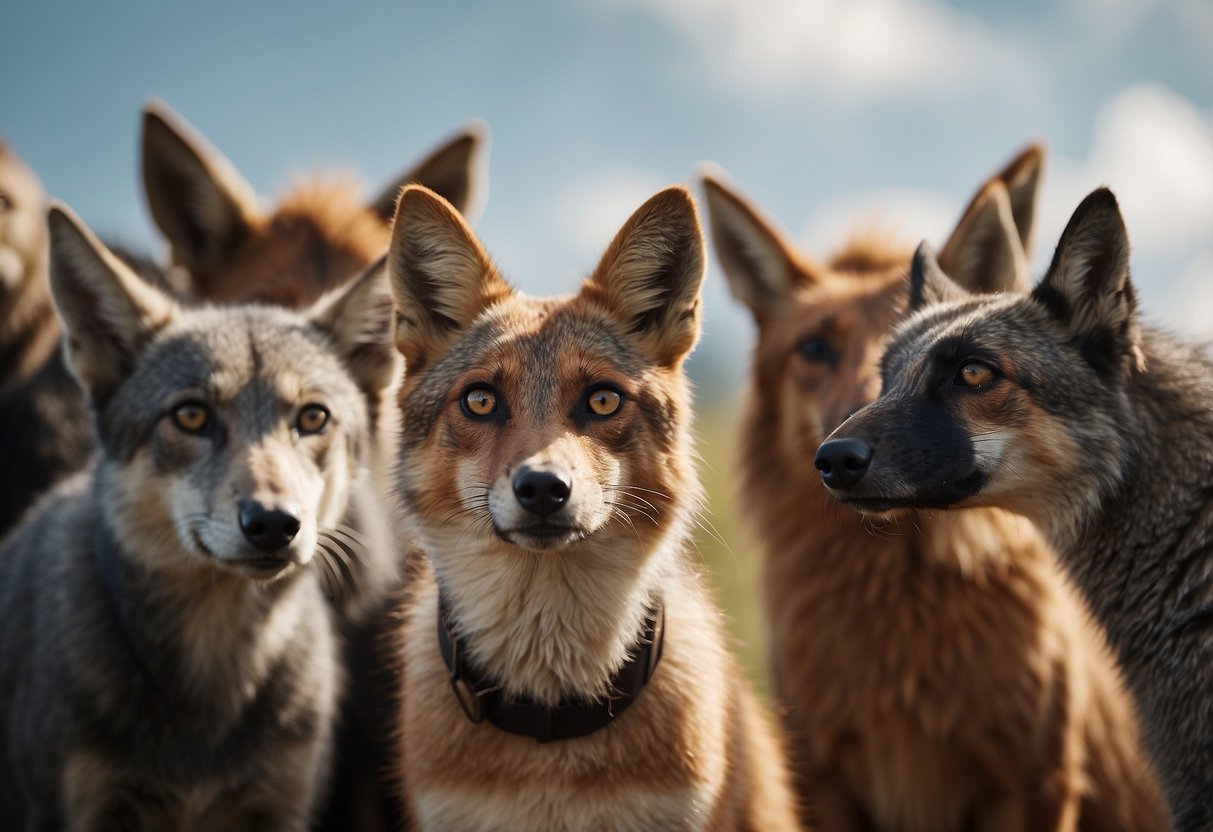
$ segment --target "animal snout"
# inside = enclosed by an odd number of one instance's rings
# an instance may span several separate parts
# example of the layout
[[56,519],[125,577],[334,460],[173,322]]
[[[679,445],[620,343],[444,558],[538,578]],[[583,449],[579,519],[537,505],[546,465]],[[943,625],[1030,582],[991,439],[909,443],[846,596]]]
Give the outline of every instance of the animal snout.
[[828,487],[843,490],[849,490],[861,481],[869,466],[873,453],[871,446],[864,441],[852,438],[841,438],[827,441],[819,448],[815,458],[815,467],[822,472],[822,480]]
[[530,513],[545,517],[562,509],[570,497],[572,485],[571,477],[562,470],[546,468],[542,469],[530,468],[522,468],[513,480],[513,491],[520,506]]
[[242,532],[248,541],[258,548],[266,552],[275,552],[284,548],[294,539],[301,527],[297,507],[290,505],[268,507],[255,500],[242,500],[239,504],[239,521]]

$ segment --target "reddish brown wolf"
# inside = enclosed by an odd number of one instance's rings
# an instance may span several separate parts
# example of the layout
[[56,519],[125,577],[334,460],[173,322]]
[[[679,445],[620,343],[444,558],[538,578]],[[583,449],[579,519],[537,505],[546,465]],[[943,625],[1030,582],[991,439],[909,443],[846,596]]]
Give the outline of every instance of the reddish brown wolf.
[[528,299],[507,285],[459,213],[429,190],[411,185],[401,195],[388,260],[397,317],[395,339],[408,367],[399,396],[403,417],[398,490],[427,554],[402,626],[404,664],[400,778],[418,828],[438,830],[786,830],[798,827],[781,750],[727,649],[719,615],[691,554],[691,526],[701,493],[691,458],[690,395],[682,363],[698,338],[705,244],[689,192],[672,187],[651,198],[627,221],[576,296]]
[[[801,253],[741,195],[710,174],[704,181],[714,242],[734,294],[749,307],[759,328],[752,379],[741,431],[741,506],[760,546],[776,690],[810,814],[822,830],[899,830],[903,832],[962,830],[1161,830],[1167,824],[1156,783],[1139,750],[1136,716],[1104,643],[1037,532],[1024,520],[997,510],[910,514],[868,523],[835,505],[807,458],[832,428],[879,392],[878,362],[888,333],[905,311],[910,248],[869,236],[852,240],[823,264]],[[992,292],[1026,284],[1026,258],[1043,150],[1031,147],[979,189],[942,252],[958,275],[973,288]]]
[[423,184],[444,196],[462,212],[476,209],[483,188],[483,158],[487,129],[477,122],[462,129],[367,201],[357,183],[348,179],[303,178],[268,210],[261,207],[254,192],[228,160],[162,102],[152,101],[144,107],[142,134],[142,172],[147,203],[154,220],[170,244],[172,263],[184,270],[183,287],[194,296],[214,302],[260,301],[296,308],[307,305],[328,290],[348,280],[386,250],[390,222],[400,188],[409,181]]

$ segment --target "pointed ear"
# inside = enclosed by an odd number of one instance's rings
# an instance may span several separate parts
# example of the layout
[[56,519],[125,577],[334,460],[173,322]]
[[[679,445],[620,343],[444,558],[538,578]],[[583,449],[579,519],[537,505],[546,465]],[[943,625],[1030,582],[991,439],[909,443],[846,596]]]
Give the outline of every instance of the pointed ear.
[[317,301],[310,314],[312,321],[330,334],[353,379],[372,398],[390,385],[396,373],[398,357],[392,339],[393,306],[387,279],[387,258],[385,254],[351,281]]
[[444,198],[460,213],[472,220],[474,213],[478,212],[485,183],[484,169],[488,135],[487,126],[482,122],[472,122],[387,186],[372,202],[370,207],[386,222],[391,221],[401,189],[411,183],[422,185]]
[[1007,188],[999,179],[989,182],[975,195],[939,254],[938,264],[958,285],[971,292],[988,293],[1007,291],[1027,292],[1031,283],[1028,264],[1014,220]]
[[512,290],[499,274],[462,216],[444,199],[423,186],[407,185],[402,192],[397,206],[387,258],[390,289],[395,309],[394,342],[405,358],[408,372],[419,370],[444,353],[485,309],[508,296]]
[[797,268],[789,246],[784,241],[784,235],[755,208],[749,200],[725,183],[722,173],[713,167],[700,171],[706,200],[708,221],[714,248],[733,295],[750,309],[755,318],[761,320],[787,295],[794,285],[808,276],[803,270]]
[[1039,143],[1033,143],[1023,150],[995,176],[1007,189],[1013,223],[1018,233],[1022,249],[1027,257],[1032,250],[1035,214],[1040,182],[1046,153],[1045,147]]
[[649,199],[629,218],[607,249],[591,277],[583,285],[582,296],[601,306],[619,323],[622,331],[635,339],[648,357],[660,366],[676,367],[695,345],[700,331],[700,290],[706,266],[705,244],[692,197],[686,188],[676,186],[665,189]]
[[925,306],[965,299],[971,295],[957,284],[942,270],[930,245],[924,241],[917,248],[912,259],[909,275],[910,288],[908,306],[908,312],[912,313]]
[[98,403],[103,403],[133,369],[139,351],[177,315],[177,308],[172,299],[140,278],[112,254],[66,206],[55,202],[47,213],[50,238],[50,281],[53,298],[65,325],[67,354],[72,370]]
[[172,261],[192,272],[221,269],[242,241],[257,214],[255,193],[230,163],[166,105],[154,100],[144,105],[142,124],[142,177],[149,209],[157,226],[170,243]]
[[1084,352],[1095,367],[1106,365],[1143,367],[1139,327],[1136,314],[1136,297],[1129,273],[1129,246],[1127,233],[1115,196],[1107,188],[1100,188],[1088,195],[1077,208],[1063,232],[1049,270],[1031,294],[1085,346]]

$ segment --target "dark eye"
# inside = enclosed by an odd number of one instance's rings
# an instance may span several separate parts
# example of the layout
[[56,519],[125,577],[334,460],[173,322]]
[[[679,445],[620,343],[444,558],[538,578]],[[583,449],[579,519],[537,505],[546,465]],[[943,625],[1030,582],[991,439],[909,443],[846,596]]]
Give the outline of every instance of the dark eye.
[[12,206],[12,198],[6,193],[0,190],[0,211],[8,211]]
[[464,411],[473,418],[485,418],[494,414],[497,409],[497,396],[492,390],[486,387],[475,387],[464,393],[461,401]]
[[590,411],[597,416],[602,417],[611,416],[619,410],[623,401],[622,396],[618,391],[611,387],[602,386],[591,391],[587,399],[587,404]]
[[180,429],[188,433],[200,433],[207,427],[210,421],[210,412],[206,406],[198,402],[185,402],[174,408],[171,413],[174,424]]
[[316,434],[322,432],[329,422],[330,414],[322,405],[310,404],[303,407],[296,418],[296,429],[301,434]]
[[996,371],[984,362],[967,362],[960,367],[956,382],[972,389],[983,389],[989,386],[996,378]]
[[803,358],[811,362],[832,365],[836,363],[838,356],[836,351],[827,340],[821,337],[808,337],[797,344],[797,350]]

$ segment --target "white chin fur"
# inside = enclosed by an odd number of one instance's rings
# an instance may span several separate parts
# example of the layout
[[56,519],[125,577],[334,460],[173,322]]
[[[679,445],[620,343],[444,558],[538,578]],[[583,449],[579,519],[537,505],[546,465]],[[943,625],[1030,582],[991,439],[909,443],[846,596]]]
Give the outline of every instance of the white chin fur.
[[19,255],[11,248],[0,246],[0,288],[10,291],[19,285],[23,277],[24,270],[23,263]]

